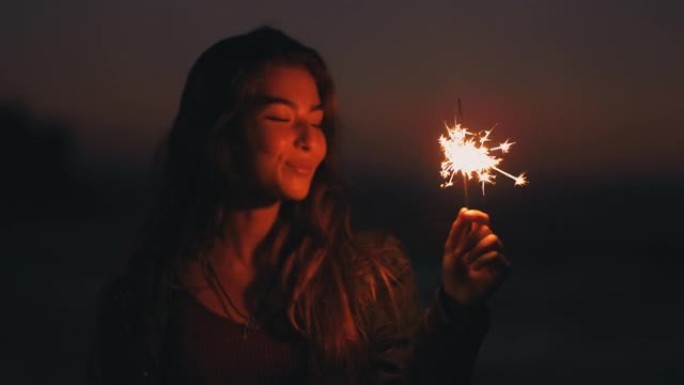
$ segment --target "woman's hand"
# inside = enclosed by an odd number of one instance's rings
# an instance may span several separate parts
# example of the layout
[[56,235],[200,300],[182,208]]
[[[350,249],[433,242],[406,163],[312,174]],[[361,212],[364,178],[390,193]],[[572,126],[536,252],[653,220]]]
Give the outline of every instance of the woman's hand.
[[445,246],[442,271],[443,275],[443,284],[445,293],[458,302],[464,305],[474,305],[482,303],[500,286],[510,269],[510,262],[501,253],[502,244],[499,239],[489,228],[489,216],[484,212],[462,208],[452,225]]

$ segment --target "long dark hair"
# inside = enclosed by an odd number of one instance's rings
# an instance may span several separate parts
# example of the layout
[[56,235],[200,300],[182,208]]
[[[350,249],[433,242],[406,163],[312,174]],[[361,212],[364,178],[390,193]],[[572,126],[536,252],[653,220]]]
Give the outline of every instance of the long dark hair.
[[322,128],[328,143],[328,154],[314,175],[309,195],[304,200],[283,202],[275,231],[285,238],[278,250],[279,287],[284,299],[287,318],[291,326],[309,342],[311,376],[320,378],[333,367],[349,374],[359,372],[367,336],[362,313],[373,301],[378,288],[389,287],[394,279],[388,268],[356,247],[349,225],[348,209],[341,186],[334,171],[336,115],[334,87],[325,63],[318,53],[275,29],[264,27],[249,33],[221,40],[204,52],[191,69],[182,96],[179,111],[169,135],[162,144],[159,160],[158,197],[148,225],[147,237],[132,261],[132,268],[157,272],[155,285],[163,290],[169,286],[175,270],[183,259],[203,258],[224,232],[225,224],[218,213],[232,205],[245,180],[243,118],[254,102],[254,82],[267,65],[299,66],[307,69],[315,80],[324,112]]

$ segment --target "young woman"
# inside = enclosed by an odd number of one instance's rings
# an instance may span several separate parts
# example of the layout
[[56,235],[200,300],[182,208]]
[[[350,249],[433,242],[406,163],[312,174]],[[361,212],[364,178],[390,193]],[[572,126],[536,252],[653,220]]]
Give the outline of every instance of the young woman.
[[275,29],[265,28],[220,41],[203,53],[190,71],[173,128],[163,145],[157,202],[144,241],[132,260],[129,273],[103,290],[89,377],[91,383],[113,384],[156,383],[185,384],[312,384],[467,383],[488,322],[484,301],[503,281],[510,264],[500,252],[500,241],[488,226],[488,216],[480,211],[462,209],[454,222],[444,248],[442,284],[430,308],[424,313],[418,304],[410,263],[398,242],[389,236],[351,232],[342,188],[334,173],[335,100],[332,80],[320,55]]

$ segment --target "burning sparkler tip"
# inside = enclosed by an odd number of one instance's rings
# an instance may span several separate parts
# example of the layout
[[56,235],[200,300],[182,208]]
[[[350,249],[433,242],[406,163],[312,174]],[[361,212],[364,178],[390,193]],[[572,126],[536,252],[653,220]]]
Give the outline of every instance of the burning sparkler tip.
[[439,141],[446,158],[442,163],[441,175],[446,181],[440,187],[451,187],[454,176],[460,173],[463,177],[465,186],[466,181],[477,176],[478,180],[482,185],[483,195],[485,184],[494,184],[495,175],[491,172],[493,170],[513,180],[516,186],[523,186],[528,183],[524,173],[515,176],[497,167],[502,159],[491,154],[491,151],[499,151],[507,154],[514,143],[508,139],[496,147],[489,148],[484,144],[491,140],[489,137],[494,128],[476,133],[472,132],[457,122],[452,126],[446,124],[447,136],[440,136]]

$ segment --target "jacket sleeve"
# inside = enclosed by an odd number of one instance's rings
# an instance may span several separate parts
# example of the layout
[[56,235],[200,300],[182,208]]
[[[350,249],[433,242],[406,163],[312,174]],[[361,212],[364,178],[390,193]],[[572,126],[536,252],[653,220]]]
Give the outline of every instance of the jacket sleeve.
[[413,349],[413,355],[410,367],[410,377],[413,383],[452,384],[470,384],[478,352],[489,326],[489,312],[485,306],[470,308],[461,305],[449,298],[440,287],[431,306],[424,314],[419,325]]
[[479,349],[489,325],[489,315],[486,307],[466,307],[459,304],[446,295],[441,288],[437,291],[429,308],[424,311],[419,301],[413,272],[406,254],[396,240],[390,240],[398,247],[386,248],[391,255],[386,255],[383,259],[388,260],[398,279],[393,286],[398,313],[394,315],[388,313],[385,306],[378,306],[370,327],[371,362],[372,384],[471,384],[473,369]]

